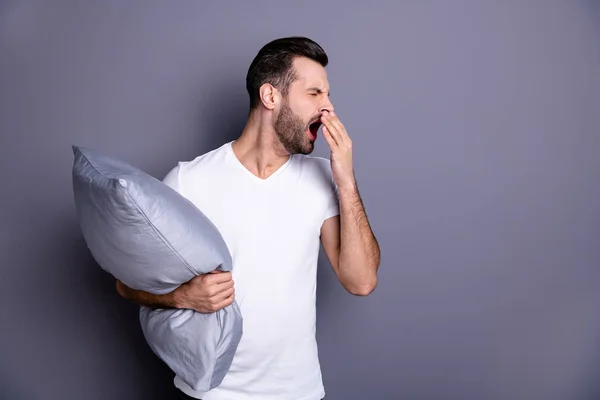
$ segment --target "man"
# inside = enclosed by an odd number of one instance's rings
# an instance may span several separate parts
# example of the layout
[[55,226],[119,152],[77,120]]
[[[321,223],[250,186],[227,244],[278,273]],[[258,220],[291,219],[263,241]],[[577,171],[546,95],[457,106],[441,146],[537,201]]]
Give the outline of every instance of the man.
[[[167,174],[164,181],[192,202],[209,217],[222,234],[232,254],[234,265],[232,273],[224,272],[200,275],[167,295],[156,295],[131,289],[117,281],[117,287],[121,296],[137,303],[156,308],[187,308],[203,313],[215,312],[237,301],[244,318],[244,333],[230,369],[220,386],[206,393],[196,393],[177,376],[174,383],[181,391],[181,398],[211,400],[319,400],[325,395],[318,358],[315,331],[316,272],[320,240],[333,269],[345,289],[355,295],[367,295],[376,289],[380,250],[366,217],[353,172],[352,143],[329,98],[329,86],[325,69],[329,58],[318,44],[308,38],[292,37],[272,41],[263,47],[250,65],[246,83],[250,99],[250,111],[246,126],[239,138],[188,162],[181,162]],[[320,126],[331,151],[330,160],[309,155],[313,150]]]

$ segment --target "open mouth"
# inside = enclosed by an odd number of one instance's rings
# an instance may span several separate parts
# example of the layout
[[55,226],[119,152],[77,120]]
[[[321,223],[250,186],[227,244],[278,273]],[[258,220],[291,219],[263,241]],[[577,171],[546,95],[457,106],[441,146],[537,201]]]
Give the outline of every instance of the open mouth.
[[309,125],[309,131],[312,137],[312,140],[316,140],[318,132],[318,130],[322,124],[320,120],[316,120]]

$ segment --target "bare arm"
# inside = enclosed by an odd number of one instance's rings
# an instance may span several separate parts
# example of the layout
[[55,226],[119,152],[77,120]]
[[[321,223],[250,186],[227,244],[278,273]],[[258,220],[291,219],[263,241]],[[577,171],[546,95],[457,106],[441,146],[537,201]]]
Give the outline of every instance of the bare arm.
[[351,293],[357,295],[368,295],[376,288],[378,281],[377,273],[380,262],[380,248],[369,224],[363,204],[356,185],[348,188],[341,188],[339,192],[340,208],[340,215],[327,219],[324,223],[321,230],[321,240],[327,256],[338,278],[344,287]]
[[332,109],[323,113],[321,117],[324,137],[331,150],[331,167],[333,179],[336,185],[339,198],[340,216],[331,218],[325,221],[321,230],[321,241],[329,259],[339,279],[343,285],[350,293],[358,295],[368,295],[374,290],[378,282],[377,273],[380,261],[380,248],[369,224],[359,192],[353,170],[352,142],[344,126]]
[[171,309],[175,308],[184,309],[191,309],[203,313],[208,313],[217,311],[233,303],[235,292],[231,272],[226,272],[216,271],[212,273],[200,275],[183,284],[173,291],[169,293],[161,295],[154,294],[139,290],[132,289],[121,282],[117,280],[116,285],[117,292],[125,299],[150,308],[159,309]]
[[179,288],[169,293],[161,295],[158,295],[143,291],[133,289],[120,282],[122,281],[116,280],[116,288],[119,295],[125,299],[146,307],[153,308],[169,309],[174,308],[181,308],[181,302],[178,300]]

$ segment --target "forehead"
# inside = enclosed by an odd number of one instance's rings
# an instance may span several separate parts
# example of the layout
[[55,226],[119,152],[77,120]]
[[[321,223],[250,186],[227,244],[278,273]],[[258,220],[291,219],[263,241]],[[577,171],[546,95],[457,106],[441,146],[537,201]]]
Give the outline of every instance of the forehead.
[[329,85],[325,68],[317,62],[304,57],[299,57],[294,60],[293,65],[298,79],[294,82],[294,86],[301,89],[304,89],[312,87],[318,88],[324,91],[329,91]]

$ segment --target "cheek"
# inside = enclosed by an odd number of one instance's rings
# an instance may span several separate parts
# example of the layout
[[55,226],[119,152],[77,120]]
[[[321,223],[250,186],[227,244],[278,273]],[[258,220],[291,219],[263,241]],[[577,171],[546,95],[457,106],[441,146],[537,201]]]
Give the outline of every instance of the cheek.
[[315,114],[315,110],[318,110],[318,105],[316,99],[309,96],[305,96],[292,102],[290,102],[290,106],[293,111],[296,115],[300,117],[304,120],[311,118]]

